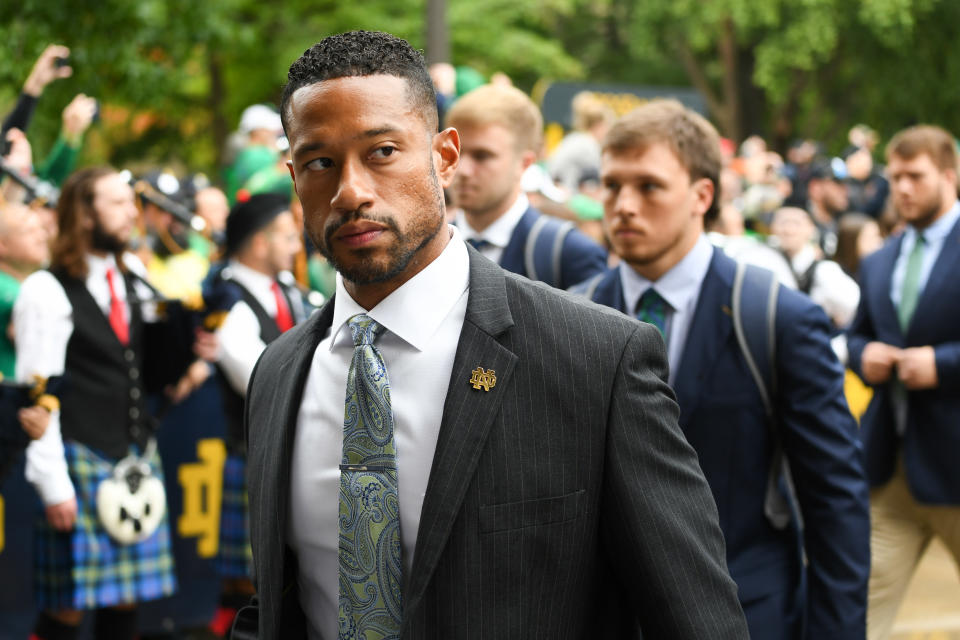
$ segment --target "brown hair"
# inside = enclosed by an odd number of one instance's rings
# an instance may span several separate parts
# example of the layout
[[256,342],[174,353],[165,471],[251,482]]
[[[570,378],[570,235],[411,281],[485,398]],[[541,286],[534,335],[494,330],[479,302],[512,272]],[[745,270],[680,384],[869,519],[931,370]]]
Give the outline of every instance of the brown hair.
[[858,253],[858,239],[865,226],[875,220],[865,214],[857,212],[842,214],[837,223],[837,248],[834,259],[844,270],[850,276],[856,278],[859,269],[860,257]]
[[469,92],[455,102],[446,115],[445,121],[447,126],[483,126],[493,124],[503,126],[513,134],[516,149],[521,152],[530,151],[539,152],[542,137],[543,121],[539,109],[527,95],[515,87],[492,85],[484,85]]
[[886,146],[886,157],[888,162],[893,155],[908,160],[926,153],[941,171],[957,170],[957,158],[956,143],[950,133],[940,127],[931,125],[918,125],[903,130],[897,133]]
[[[114,169],[107,167],[94,167],[80,170],[72,174],[64,183],[57,205],[58,233],[52,245],[51,260],[51,268],[65,271],[69,276],[79,279],[85,279],[88,273],[87,255],[91,246],[91,232],[87,225],[89,221],[97,222],[96,212],[94,208],[95,186],[100,179],[116,173]],[[118,268],[123,268],[121,256],[116,254]]]
[[673,99],[655,99],[633,110],[616,121],[607,134],[602,145],[602,151],[616,154],[632,150],[643,149],[657,143],[663,143],[667,145],[690,175],[691,181],[708,178],[714,186],[714,197],[704,216],[705,227],[711,225],[719,214],[720,188],[719,178],[722,164],[719,136],[716,130],[705,118]]

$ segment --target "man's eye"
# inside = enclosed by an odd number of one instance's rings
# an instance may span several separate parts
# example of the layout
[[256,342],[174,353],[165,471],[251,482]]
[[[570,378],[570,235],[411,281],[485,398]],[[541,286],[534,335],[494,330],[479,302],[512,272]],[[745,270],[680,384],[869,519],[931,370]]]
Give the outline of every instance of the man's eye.
[[396,147],[390,146],[383,146],[374,150],[374,156],[379,158],[383,158],[391,156],[396,150]]
[[306,168],[313,171],[318,171],[332,167],[332,161],[328,158],[317,158],[305,164]]

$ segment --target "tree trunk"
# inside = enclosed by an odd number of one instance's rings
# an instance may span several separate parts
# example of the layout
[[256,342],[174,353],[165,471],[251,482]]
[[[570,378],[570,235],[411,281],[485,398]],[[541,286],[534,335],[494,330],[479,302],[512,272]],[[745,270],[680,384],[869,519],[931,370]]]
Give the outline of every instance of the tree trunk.
[[216,166],[218,171],[223,165],[223,156],[229,131],[227,120],[223,111],[225,94],[224,81],[222,70],[222,64],[216,52],[208,49],[207,63],[210,80],[210,91],[208,97],[208,108],[211,118],[211,127],[215,149]]
[[427,15],[426,26],[427,30],[426,45],[426,58],[428,64],[441,63],[447,63],[451,61],[451,54],[448,29],[446,18],[446,0],[427,0]]

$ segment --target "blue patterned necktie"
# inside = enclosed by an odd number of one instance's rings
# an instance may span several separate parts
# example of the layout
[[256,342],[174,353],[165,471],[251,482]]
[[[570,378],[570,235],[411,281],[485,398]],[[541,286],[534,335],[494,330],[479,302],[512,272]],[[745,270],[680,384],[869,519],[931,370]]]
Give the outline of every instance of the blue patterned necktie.
[[402,614],[402,569],[396,452],[389,382],[383,358],[373,343],[385,329],[366,314],[358,314],[348,320],[355,347],[347,379],[344,425],[343,454],[340,469],[339,527],[339,639],[344,640],[376,640],[399,637]]
[[665,299],[650,286],[643,294],[637,304],[637,312],[636,317],[641,321],[652,324],[660,331],[661,335],[665,337],[666,320],[666,314],[669,306]]

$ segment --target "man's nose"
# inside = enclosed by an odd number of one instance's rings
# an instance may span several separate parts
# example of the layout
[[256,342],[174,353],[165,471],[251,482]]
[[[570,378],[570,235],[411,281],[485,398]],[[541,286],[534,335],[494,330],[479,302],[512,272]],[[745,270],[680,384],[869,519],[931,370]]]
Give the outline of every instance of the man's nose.
[[362,164],[357,160],[344,162],[340,172],[337,190],[331,202],[331,206],[335,209],[345,211],[355,211],[365,207],[369,207],[373,202],[373,195],[368,174]]
[[618,216],[627,217],[635,216],[639,214],[642,206],[640,197],[636,190],[630,187],[621,187],[616,195],[613,205],[613,213]]

